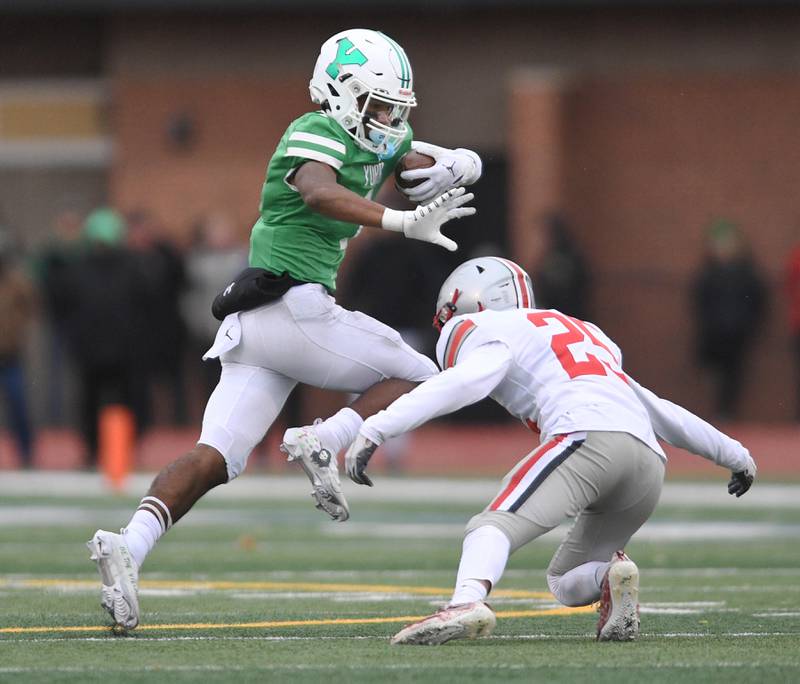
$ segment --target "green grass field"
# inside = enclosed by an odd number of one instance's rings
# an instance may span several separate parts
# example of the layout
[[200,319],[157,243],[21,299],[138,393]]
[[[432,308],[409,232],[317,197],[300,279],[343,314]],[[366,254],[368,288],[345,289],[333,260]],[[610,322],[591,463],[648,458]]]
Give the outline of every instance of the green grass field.
[[[498,613],[498,627],[491,638],[436,647],[391,647],[387,640],[410,618],[427,614],[448,598],[460,549],[460,528],[484,501],[459,500],[435,504],[435,490],[450,491],[454,483],[427,483],[417,491],[413,481],[382,479],[366,498],[351,500],[354,516],[345,524],[330,523],[302,497],[290,495],[269,501],[254,495],[207,498],[165,538],[149,558],[141,576],[142,625],[130,637],[112,637],[98,604],[99,584],[83,543],[97,527],[113,528],[125,523],[138,499],[103,495],[43,495],[34,491],[0,494],[0,681],[91,682],[188,681],[392,682],[620,681],[677,682],[798,682],[800,671],[800,496],[771,497],[767,484],[755,502],[701,498],[688,506],[666,495],[655,516],[627,548],[641,568],[642,635],[637,643],[597,643],[593,640],[596,613],[561,608],[547,592],[544,570],[562,532],[558,530],[517,553],[491,602]],[[394,494],[403,486],[410,494],[381,503],[379,487]]]

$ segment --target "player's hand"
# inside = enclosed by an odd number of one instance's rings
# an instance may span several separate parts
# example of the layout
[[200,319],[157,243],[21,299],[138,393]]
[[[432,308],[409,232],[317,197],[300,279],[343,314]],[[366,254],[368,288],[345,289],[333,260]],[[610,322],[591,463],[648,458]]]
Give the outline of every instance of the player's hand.
[[463,186],[444,193],[428,204],[418,206],[415,210],[407,211],[399,211],[386,208],[383,215],[382,226],[385,230],[402,231],[406,237],[424,241],[441,246],[450,251],[455,251],[458,247],[457,243],[442,234],[440,229],[443,224],[450,220],[472,215],[476,213],[476,208],[463,206],[474,198],[473,193],[465,193]]
[[470,185],[480,178],[482,170],[481,158],[474,152],[465,148],[450,149],[415,140],[411,146],[414,151],[435,158],[435,164],[431,167],[403,171],[401,177],[407,181],[426,179],[418,185],[400,190],[408,199],[418,204],[426,204],[445,192],[456,187]]
[[349,478],[358,484],[373,486],[371,479],[366,475],[365,470],[369,461],[378,445],[374,443],[365,437],[359,434],[346,452],[345,459],[345,468]]
[[738,498],[747,492],[753,484],[756,474],[757,469],[754,461],[750,457],[749,463],[744,470],[732,473],[731,479],[728,484],[728,492]]

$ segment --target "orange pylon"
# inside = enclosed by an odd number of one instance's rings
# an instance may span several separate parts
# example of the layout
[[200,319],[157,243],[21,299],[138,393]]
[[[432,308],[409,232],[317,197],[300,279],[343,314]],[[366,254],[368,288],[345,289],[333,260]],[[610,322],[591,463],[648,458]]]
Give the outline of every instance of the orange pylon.
[[122,489],[133,464],[133,456],[135,437],[135,424],[134,417],[130,409],[125,406],[116,404],[103,407],[98,417],[99,458],[100,468],[113,488],[118,491]]

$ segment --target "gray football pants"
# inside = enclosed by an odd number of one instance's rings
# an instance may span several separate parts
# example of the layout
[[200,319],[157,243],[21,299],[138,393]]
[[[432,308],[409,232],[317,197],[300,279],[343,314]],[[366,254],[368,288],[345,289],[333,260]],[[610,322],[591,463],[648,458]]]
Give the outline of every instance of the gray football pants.
[[524,458],[506,475],[498,495],[486,509],[468,522],[466,533],[488,524],[498,528],[510,539],[512,552],[554,528],[569,517],[576,519],[552,559],[546,574],[559,576],[588,561],[608,561],[616,550],[623,549],[631,537],[651,515],[658,501],[663,483],[665,464],[660,456],[638,439],[626,433],[593,431],[559,436],[543,444]]

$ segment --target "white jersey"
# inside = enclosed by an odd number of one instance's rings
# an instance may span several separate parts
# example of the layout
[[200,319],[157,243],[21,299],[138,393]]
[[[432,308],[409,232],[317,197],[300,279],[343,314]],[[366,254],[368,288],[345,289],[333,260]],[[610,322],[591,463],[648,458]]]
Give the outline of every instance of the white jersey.
[[554,310],[516,309],[502,311],[490,310],[454,317],[444,326],[436,349],[441,372],[366,421],[360,432],[377,443],[488,396],[490,396],[546,440],[556,435],[587,431],[616,431],[633,435],[667,460],[657,437],[739,472],[752,462],[746,449],[693,414],[647,391],[623,371],[620,348],[597,327]]

